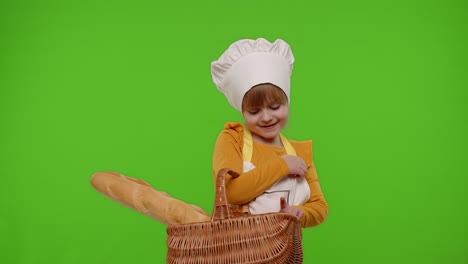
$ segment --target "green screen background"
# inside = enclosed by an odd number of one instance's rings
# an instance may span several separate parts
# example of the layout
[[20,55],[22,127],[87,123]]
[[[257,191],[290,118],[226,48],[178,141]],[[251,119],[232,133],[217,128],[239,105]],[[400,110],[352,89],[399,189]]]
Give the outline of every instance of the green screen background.
[[328,219],[320,226],[304,230],[305,263],[468,263],[467,141],[467,46],[467,3],[460,1],[205,1],[2,1],[0,8],[0,209],[0,263],[165,263],[165,225],[107,199],[91,187],[89,180],[94,171],[114,171],[146,180],[157,188],[211,212],[214,194],[211,173],[211,155],[215,139],[226,121],[241,121],[241,115],[231,108],[211,81],[210,62],[217,59],[230,44],[238,39],[264,37],[272,41],[281,37],[291,45],[296,58],[292,81],[291,116],[285,135],[295,140],[314,139],[314,160],[330,209]]

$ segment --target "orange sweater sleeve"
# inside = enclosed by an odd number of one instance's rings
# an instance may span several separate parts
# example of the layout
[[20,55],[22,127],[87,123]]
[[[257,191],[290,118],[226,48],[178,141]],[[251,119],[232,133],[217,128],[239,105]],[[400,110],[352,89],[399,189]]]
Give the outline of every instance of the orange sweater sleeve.
[[214,181],[219,169],[229,168],[241,174],[235,179],[228,175],[226,179],[226,193],[228,201],[232,204],[244,204],[251,201],[261,194],[282,177],[288,174],[289,169],[283,158],[279,156],[261,164],[249,172],[243,173],[243,164],[242,147],[243,129],[242,125],[235,123],[228,123],[218,137],[215,146],[213,154],[213,175]]
[[326,218],[328,214],[328,205],[325,199],[321,189],[318,177],[315,166],[313,162],[312,155],[312,141],[298,142],[292,141],[293,145],[297,151],[297,155],[302,157],[306,162],[308,166],[308,170],[306,175],[306,179],[308,183],[311,192],[309,200],[303,205],[295,206],[304,212],[304,215],[302,219],[302,227],[309,227],[316,226],[322,223]]

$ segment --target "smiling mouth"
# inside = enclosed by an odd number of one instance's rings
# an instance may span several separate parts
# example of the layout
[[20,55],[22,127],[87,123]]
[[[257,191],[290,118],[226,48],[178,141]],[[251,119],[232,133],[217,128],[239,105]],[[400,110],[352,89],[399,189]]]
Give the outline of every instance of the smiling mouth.
[[274,123],[270,125],[264,126],[260,126],[260,127],[268,129],[273,127],[279,122],[275,122],[277,123]]

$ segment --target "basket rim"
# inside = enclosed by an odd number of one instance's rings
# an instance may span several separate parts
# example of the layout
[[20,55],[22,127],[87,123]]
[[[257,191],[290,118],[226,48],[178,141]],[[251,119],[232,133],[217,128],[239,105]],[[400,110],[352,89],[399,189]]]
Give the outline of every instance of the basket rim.
[[288,213],[278,212],[270,212],[272,213],[267,213],[252,215],[240,216],[228,219],[218,220],[213,220],[198,222],[189,223],[175,224],[170,225],[165,229],[172,229],[178,227],[196,225],[204,225],[208,223],[226,222],[233,221],[238,221],[247,218],[263,218],[272,216],[289,218],[290,220],[299,222],[301,221],[298,217]]

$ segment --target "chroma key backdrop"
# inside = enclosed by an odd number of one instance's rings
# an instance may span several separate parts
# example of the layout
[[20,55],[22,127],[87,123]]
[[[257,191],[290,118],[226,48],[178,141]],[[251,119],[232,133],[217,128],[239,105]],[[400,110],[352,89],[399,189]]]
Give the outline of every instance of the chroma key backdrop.
[[320,226],[303,230],[304,263],[434,263],[467,264],[468,260],[467,134],[468,5],[462,0],[330,1],[151,1],[147,0],[119,1],[1,1],[0,9],[0,262],[24,264],[43,263],[149,264],[164,263],[166,254],[166,226],[111,200],[93,189],[89,181],[94,172],[113,171],[145,180],[159,190],[212,212],[214,193],[211,164],[214,142],[227,121],[242,121],[242,115],[232,108],[211,81],[210,66],[232,42],[245,38],[283,39],[290,44],[296,58],[292,80],[290,119],[284,134],[294,140],[313,139],[314,160],[329,209],[328,219]]

